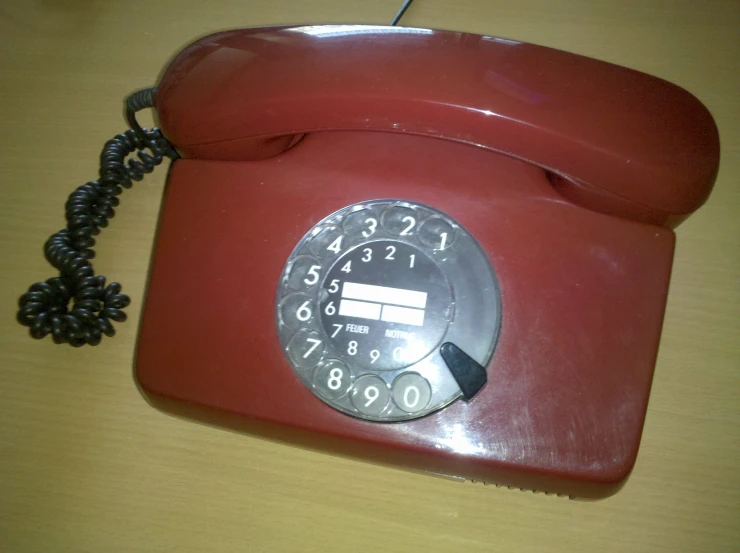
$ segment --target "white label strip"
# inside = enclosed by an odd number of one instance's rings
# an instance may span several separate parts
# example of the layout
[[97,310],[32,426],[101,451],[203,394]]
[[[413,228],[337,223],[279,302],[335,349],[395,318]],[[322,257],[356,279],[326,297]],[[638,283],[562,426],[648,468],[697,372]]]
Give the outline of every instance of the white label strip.
[[376,320],[380,320],[381,309],[381,305],[377,304],[343,299],[340,302],[339,311],[339,315],[345,316],[362,318]]
[[382,321],[399,323],[418,326],[423,326],[424,316],[424,310],[414,309],[389,305],[384,305],[382,311],[381,319]]
[[343,282],[342,297],[346,298],[392,304],[404,306],[425,309],[427,298],[427,293],[417,291],[349,282]]

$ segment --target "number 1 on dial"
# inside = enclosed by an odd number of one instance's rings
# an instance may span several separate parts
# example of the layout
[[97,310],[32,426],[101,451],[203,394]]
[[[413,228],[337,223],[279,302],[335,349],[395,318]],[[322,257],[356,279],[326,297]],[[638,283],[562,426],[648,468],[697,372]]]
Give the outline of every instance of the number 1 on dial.
[[448,234],[446,232],[442,232],[441,234],[440,232],[440,244],[438,249],[441,250],[445,249]]

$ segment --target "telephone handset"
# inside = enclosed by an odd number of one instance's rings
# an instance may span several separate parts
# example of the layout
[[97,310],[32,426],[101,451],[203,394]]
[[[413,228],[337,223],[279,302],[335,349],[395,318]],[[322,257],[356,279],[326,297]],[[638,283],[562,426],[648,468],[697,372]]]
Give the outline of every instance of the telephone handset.
[[[166,142],[157,130],[139,129],[122,138],[115,173],[126,152],[147,146],[154,154],[132,171],[138,179],[165,156],[183,156],[172,164],[154,254],[136,358],[136,379],[151,402],[167,410],[286,441],[429,472],[592,498],[619,490],[635,461],[645,415],[668,287],[675,234],[670,229],[701,206],[711,191],[719,160],[719,139],[712,116],[691,94],[662,79],[550,48],[461,32],[356,25],[277,27],[227,31],[197,41],[172,60],[155,92],[142,92],[129,103],[130,113],[153,104]],[[117,287],[104,293],[84,260],[67,261],[61,282],[26,294],[20,321],[60,341],[97,341],[126,302]],[[71,316],[100,305],[84,305],[67,315],[41,315],[44,294],[62,285],[72,272],[97,292],[84,292],[76,300],[104,303],[94,333]],[[49,256],[59,266],[70,249],[69,233]],[[83,212],[94,193],[70,204]]]
[[255,160],[273,156],[295,144],[303,133],[326,130],[394,132],[435,137],[491,149],[539,166],[555,177],[558,189],[569,199],[597,211],[670,226],[702,205],[711,190],[718,159],[718,135],[710,113],[691,94],[667,82],[635,71],[553,49],[496,38],[423,29],[386,27],[330,26],[263,29],[215,34],[186,49],[169,67],[157,89],[156,110],[167,137],[188,157],[219,160]]

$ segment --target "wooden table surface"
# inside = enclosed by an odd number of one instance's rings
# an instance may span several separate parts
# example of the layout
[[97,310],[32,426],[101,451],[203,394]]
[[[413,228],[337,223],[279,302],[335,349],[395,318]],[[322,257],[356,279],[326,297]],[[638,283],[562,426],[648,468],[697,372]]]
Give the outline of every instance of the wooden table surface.
[[284,23],[348,22],[382,24],[390,20],[400,4],[395,0],[369,2],[330,0],[119,2],[75,0],[6,0],[0,4],[0,490],[0,551],[518,551],[740,551],[740,100],[740,3],[735,1],[603,0],[563,1],[416,0],[402,23],[496,35],[573,51],[656,74],[689,89],[708,106],[718,123],[722,142],[722,166],[710,201],[677,230],[678,244],[660,352],[642,445],[633,475],[620,494],[599,502],[582,502],[436,478],[335,458],[168,417],[147,405],[132,379],[133,350],[150,253],[166,170],[160,170],[124,194],[118,214],[99,242],[98,271],[123,282],[134,303],[117,336],[98,347],[77,349],[31,340],[14,319],[17,296],[32,282],[53,276],[40,251],[46,237],[63,226],[63,202],[75,187],[95,177],[102,143],[123,128],[122,99],[132,90],[153,84],[166,61],[194,38],[219,29]]

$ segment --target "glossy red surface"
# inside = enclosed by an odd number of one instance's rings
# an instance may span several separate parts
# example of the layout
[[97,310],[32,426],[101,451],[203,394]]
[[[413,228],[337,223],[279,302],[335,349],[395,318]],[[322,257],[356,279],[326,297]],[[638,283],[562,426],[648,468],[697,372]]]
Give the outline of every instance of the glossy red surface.
[[[174,412],[306,446],[408,468],[521,487],[597,498],[615,492],[630,472],[636,456],[647,405],[669,277],[675,235],[667,229],[596,213],[569,203],[555,192],[543,171],[531,165],[478,148],[421,137],[362,132],[311,133],[288,152],[259,162],[176,161],[166,192],[137,353],[136,377],[152,403]],[[474,235],[488,255],[500,279],[503,302],[502,333],[489,372],[489,384],[470,403],[458,402],[435,414],[412,422],[382,424],[363,421],[343,415],[318,400],[294,375],[278,343],[275,325],[275,296],[282,267],[299,238],[327,214],[357,201],[393,196],[442,209]]]
[[[302,445],[407,468],[585,497],[602,497],[619,489],[635,462],[645,415],[667,293],[674,241],[670,228],[700,206],[710,193],[719,160],[717,130],[707,110],[687,91],[648,75],[555,50],[470,34],[404,28],[336,26],[253,29],[221,33],[202,39],[182,52],[167,69],[157,90],[157,111],[164,133],[187,158],[174,163],[166,193],[137,353],[136,377],[148,399],[168,411]],[[379,198],[397,198],[430,205],[454,217],[479,241],[496,270],[502,289],[503,311],[501,338],[488,370],[489,384],[469,403],[460,402],[418,421],[388,424],[360,421],[330,409],[297,380],[280,347],[275,327],[275,299],[281,268],[301,236],[325,216],[352,203]]]
[[374,130],[435,136],[503,152],[551,171],[563,178],[563,191],[571,200],[594,210],[670,226],[699,207],[711,191],[719,156],[718,130],[706,108],[688,92],[661,79],[599,61],[543,47],[463,33],[406,28],[354,26],[263,28],[218,33],[196,42],[176,58],[164,74],[157,93],[157,110],[164,133],[188,158],[242,160],[272,156],[290,146],[295,135],[318,130]]

